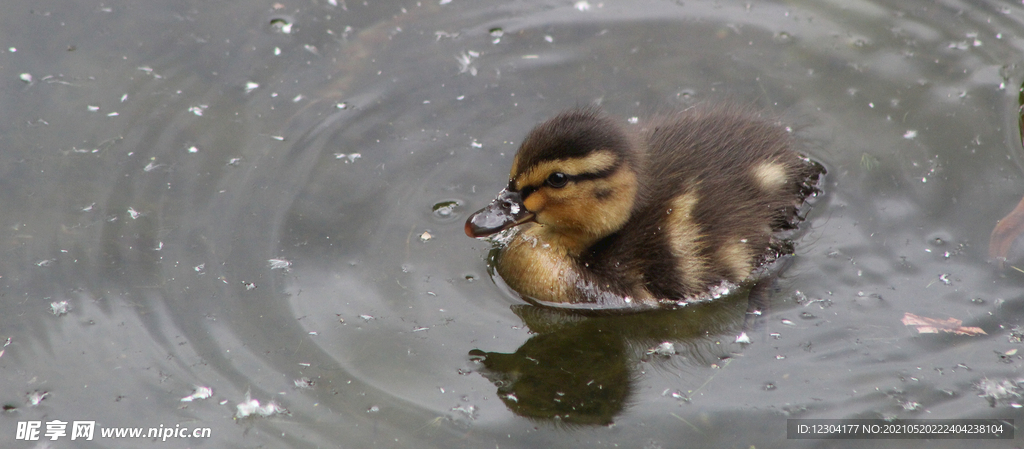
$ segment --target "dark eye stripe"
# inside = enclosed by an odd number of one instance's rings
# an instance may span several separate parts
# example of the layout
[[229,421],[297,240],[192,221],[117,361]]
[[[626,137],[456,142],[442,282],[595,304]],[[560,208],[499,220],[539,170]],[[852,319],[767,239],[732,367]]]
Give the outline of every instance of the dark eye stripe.
[[574,181],[589,180],[606,178],[610,176],[616,172],[617,168],[616,166],[612,166],[602,170],[595,172],[576,174],[578,175],[567,175],[570,181]]
[[[616,172],[617,167],[610,167],[597,172],[584,173],[573,175],[566,174],[569,183],[574,182],[598,179],[607,178]],[[546,179],[538,186],[526,186],[521,189],[520,192],[521,197],[525,200],[528,196],[536,191],[540,188],[545,186]],[[510,181],[509,190],[514,191],[514,185]]]

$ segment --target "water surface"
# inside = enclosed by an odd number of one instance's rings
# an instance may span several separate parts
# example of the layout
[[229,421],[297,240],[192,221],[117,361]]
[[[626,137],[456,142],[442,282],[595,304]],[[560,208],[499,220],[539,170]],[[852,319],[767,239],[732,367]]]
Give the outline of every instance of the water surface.
[[[0,439],[12,447],[35,447],[37,442],[14,441],[18,421],[95,420],[99,427],[210,427],[212,436],[163,442],[168,447],[793,447],[817,442],[785,440],[787,418],[1011,418],[1020,420],[1022,273],[987,261],[988,234],[1024,193],[1018,108],[1024,7],[1000,2],[443,2],[360,2],[339,0],[301,3],[197,2],[12,2],[0,17],[0,109],[3,254],[0,277],[0,357]],[[489,244],[464,237],[461,223],[503,187],[518,142],[533,125],[567,107],[595,103],[625,121],[706,100],[748,103],[791,123],[807,154],[830,170],[796,242],[796,254],[749,344],[735,343],[747,310],[743,294],[682,310],[616,317],[580,317],[530,307],[493,282],[485,267]],[[986,335],[921,334],[901,321],[907,313],[981,327]],[[64,437],[52,447],[137,447],[140,441],[107,439],[80,442]],[[243,417],[251,399],[288,411]],[[182,402],[201,387],[212,389],[212,397]],[[946,444],[903,440],[899,447]]]

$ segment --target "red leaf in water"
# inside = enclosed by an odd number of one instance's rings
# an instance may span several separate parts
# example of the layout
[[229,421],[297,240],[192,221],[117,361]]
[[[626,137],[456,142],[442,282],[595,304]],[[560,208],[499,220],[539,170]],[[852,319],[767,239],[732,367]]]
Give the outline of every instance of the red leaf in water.
[[953,318],[941,319],[923,317],[910,313],[906,313],[902,319],[903,324],[909,326],[915,326],[919,333],[929,333],[948,332],[963,335],[973,336],[987,334],[980,327],[966,327],[962,326],[962,320]]

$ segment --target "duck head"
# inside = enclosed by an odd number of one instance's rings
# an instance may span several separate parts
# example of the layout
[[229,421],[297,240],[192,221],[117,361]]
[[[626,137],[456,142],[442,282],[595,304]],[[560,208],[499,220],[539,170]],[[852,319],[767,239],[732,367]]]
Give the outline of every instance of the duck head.
[[576,254],[602,238],[616,232],[628,221],[634,205],[637,191],[637,176],[640,154],[632,137],[617,123],[594,108],[578,108],[563,113],[537,126],[529,133],[514,158],[509,183],[489,205],[470,216],[465,225],[465,233],[471,237],[485,237],[515,226],[526,225],[547,242],[564,247],[567,252]]

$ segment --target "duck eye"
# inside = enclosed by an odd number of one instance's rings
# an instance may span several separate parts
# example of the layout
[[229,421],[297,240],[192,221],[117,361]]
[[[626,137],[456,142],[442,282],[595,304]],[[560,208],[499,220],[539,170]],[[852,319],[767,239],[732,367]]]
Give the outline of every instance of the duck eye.
[[555,188],[560,188],[565,187],[569,180],[569,176],[564,173],[559,172],[555,172],[548,177],[545,182],[548,186]]

